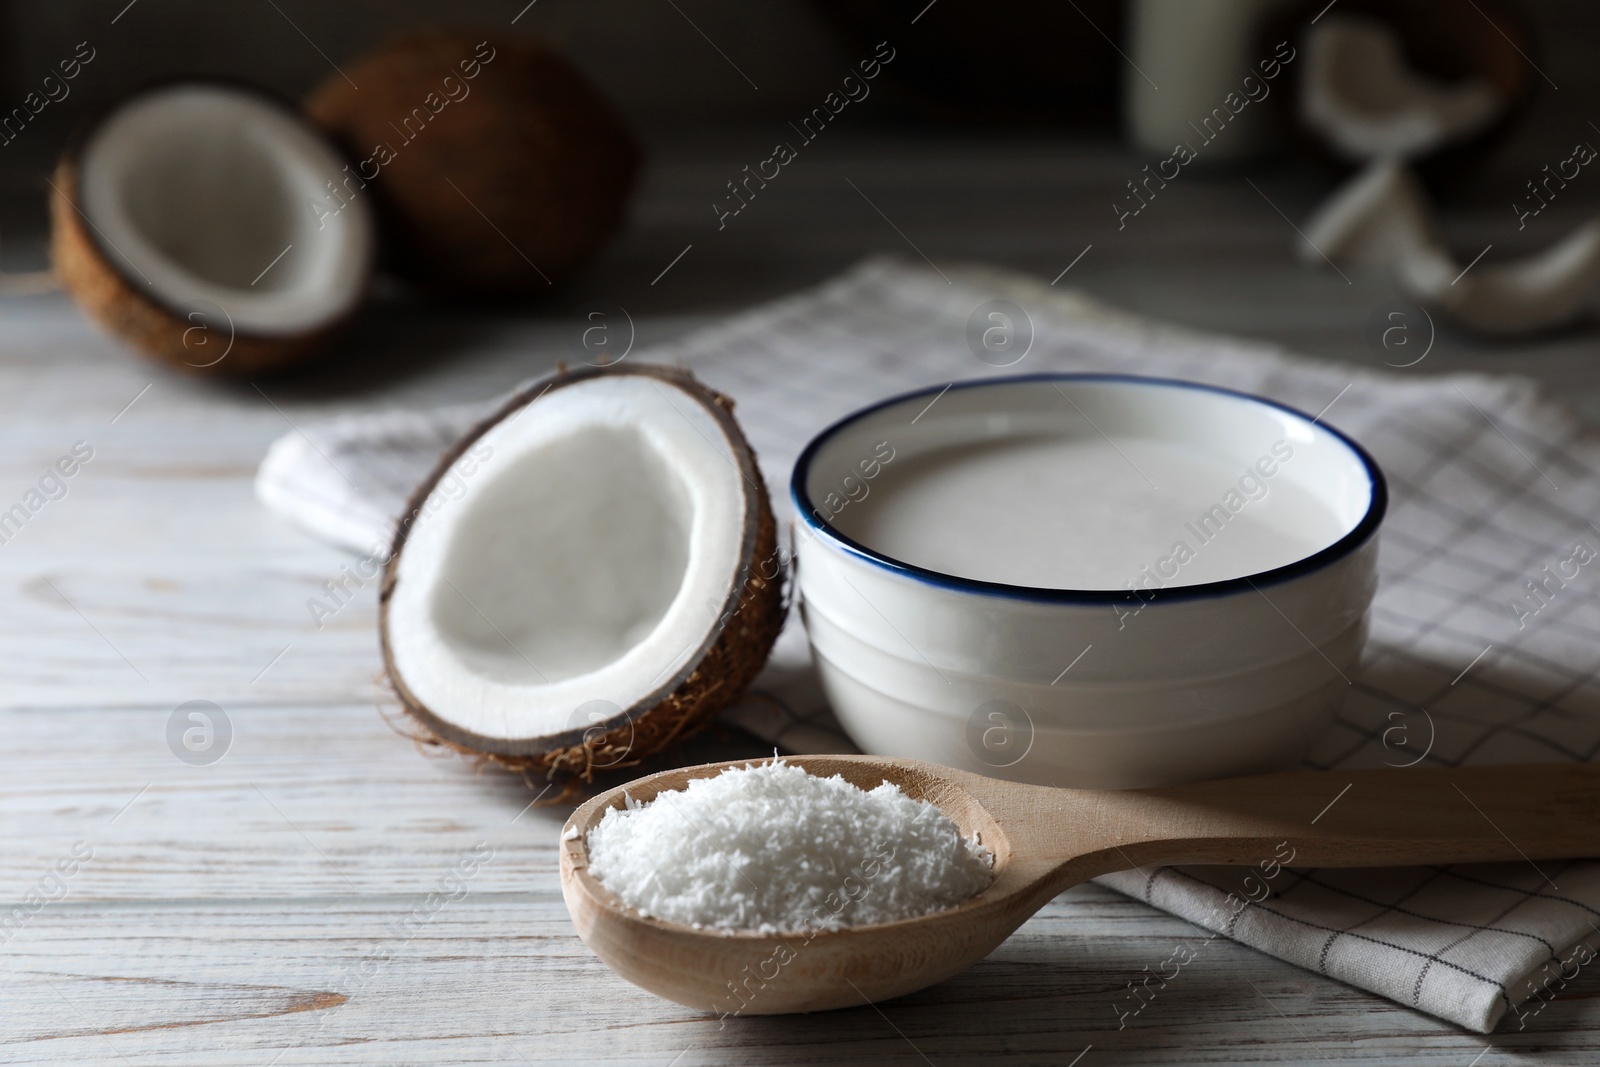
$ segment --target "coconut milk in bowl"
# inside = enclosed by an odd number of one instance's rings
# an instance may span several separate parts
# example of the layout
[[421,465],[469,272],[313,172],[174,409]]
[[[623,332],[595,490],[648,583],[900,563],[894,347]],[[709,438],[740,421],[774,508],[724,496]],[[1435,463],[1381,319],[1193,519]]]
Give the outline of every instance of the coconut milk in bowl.
[[897,398],[849,416],[814,439],[797,464],[793,481],[804,617],[823,683],[846,729],[867,752],[926,759],[1027,781],[1089,787],[1137,787],[1293,765],[1330,718],[1358,659],[1375,581],[1375,537],[1387,498],[1379,468],[1353,441],[1301,413],[1252,396],[1189,383],[1122,376],[1062,375],[980,380]]

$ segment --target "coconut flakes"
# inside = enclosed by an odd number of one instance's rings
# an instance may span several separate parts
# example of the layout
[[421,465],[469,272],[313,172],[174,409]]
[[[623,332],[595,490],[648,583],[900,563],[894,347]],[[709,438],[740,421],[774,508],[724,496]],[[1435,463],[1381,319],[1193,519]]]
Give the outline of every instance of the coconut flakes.
[[783,933],[882,923],[932,913],[958,904],[986,888],[993,881],[993,854],[974,838],[964,838],[956,824],[930,802],[912,799],[890,782],[865,791],[837,776],[822,779],[794,764],[780,762],[729,769],[642,803],[628,796],[623,808],[610,809],[588,834],[589,872],[627,904],[647,916],[702,928]]

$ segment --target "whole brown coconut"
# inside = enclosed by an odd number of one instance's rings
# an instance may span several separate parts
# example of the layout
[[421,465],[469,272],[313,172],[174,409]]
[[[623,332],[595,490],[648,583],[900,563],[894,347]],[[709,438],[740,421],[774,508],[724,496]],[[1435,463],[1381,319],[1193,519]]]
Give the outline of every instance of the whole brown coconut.
[[617,230],[641,162],[641,152],[620,114],[561,54],[532,40],[489,40],[430,33],[400,39],[329,79],[306,100],[306,113],[349,153],[359,196],[369,191],[377,204],[389,265],[398,275],[433,289],[543,290],[571,273]]

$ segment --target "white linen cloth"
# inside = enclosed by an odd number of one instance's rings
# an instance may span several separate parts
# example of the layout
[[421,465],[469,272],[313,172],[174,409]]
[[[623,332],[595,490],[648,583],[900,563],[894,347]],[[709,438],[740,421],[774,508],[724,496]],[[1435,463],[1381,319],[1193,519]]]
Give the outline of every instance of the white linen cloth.
[[[967,340],[968,317],[986,300],[1010,299],[1031,319],[1032,347],[1006,372],[1096,370],[1180,377],[1252,391],[1317,414],[1362,441],[1386,471],[1393,499],[1381,534],[1380,581],[1369,647],[1336,723],[1314,748],[1307,765],[1326,768],[1594,759],[1600,748],[1600,600],[1595,591],[1600,559],[1537,599],[1525,584],[1600,541],[1600,443],[1530,381],[1506,377],[1375,372],[1297,359],[1268,346],[1151,323],[1030,278],[976,266],[943,270],[878,257],[820,285],[627,358],[685,365],[736,401],[736,411],[760,458],[782,523],[790,513],[787,484],[792,461],[813,433],[859,406],[913,388],[997,372],[976,357]],[[1600,864],[1586,861],[1347,871],[1286,869],[1263,881],[1243,882],[1253,868],[1156,868],[1106,876],[1102,883],[1247,945],[1480,1032],[1533,1015],[1600,947]],[[443,409],[342,417],[304,426],[273,444],[258,473],[258,497],[318,536],[367,554],[386,539],[406,497],[448,443],[498,401]],[[750,695],[724,717],[791,752],[852,751],[819,695],[797,617]],[[1181,951],[1133,983],[1153,991]],[[1128,1024],[1139,1004],[1132,987],[1116,1012]]]

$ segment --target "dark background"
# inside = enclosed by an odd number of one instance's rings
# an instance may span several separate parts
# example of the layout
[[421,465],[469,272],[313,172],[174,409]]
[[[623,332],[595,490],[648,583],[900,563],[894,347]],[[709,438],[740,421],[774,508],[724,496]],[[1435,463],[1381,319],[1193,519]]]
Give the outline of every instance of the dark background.
[[[647,141],[754,120],[784,121],[808,110],[864,52],[845,24],[884,26],[911,65],[932,48],[957,60],[939,64],[951,91],[944,100],[890,81],[869,122],[881,124],[1033,125],[1045,129],[1114,128],[1113,117],[1100,104],[1117,86],[1100,86],[1091,105],[1064,92],[1055,100],[1037,100],[1033,86],[1100,80],[1108,67],[1118,84],[1124,73],[1100,33],[1124,46],[1123,5],[1112,0],[1065,2],[938,0],[911,26],[926,2],[762,0],[538,0],[529,7],[524,0],[242,0],[229,3],[180,0],[63,0],[29,3],[13,0],[0,6],[7,108],[84,39],[100,52],[90,70],[55,114],[40,117],[40,137],[28,137],[29,156],[48,156],[76,117],[143,82],[185,73],[243,78],[297,99],[343,63],[399,32],[427,28],[537,35],[556,43],[618,103]],[[1587,0],[1522,0],[1544,51],[1538,62],[1560,84],[1539,109],[1546,113],[1575,97],[1591,101],[1600,82],[1594,47],[1600,42],[1600,6]],[[1005,104],[963,108],[950,98],[977,74]],[[1457,0],[1464,17],[1475,16],[1470,0]]]
[[[4,109],[12,107],[83,40],[98,52],[64,101],[52,105],[0,154],[0,263],[12,270],[43,265],[44,178],[72,128],[101,105],[147,81],[183,74],[222,74],[299,98],[345,63],[396,33],[435,26],[498,35],[534,33],[558,44],[623,109],[650,156],[625,232],[573,282],[511,310],[556,318],[599,296],[657,320],[640,340],[819,281],[871,252],[981,260],[1053,277],[1089,243],[1095,246],[1066,281],[1130,309],[1212,329],[1273,339],[1311,355],[1379,363],[1363,335],[1368,314],[1394,293],[1386,278],[1357,275],[1349,285],[1294,262],[1289,220],[1303,221],[1341,175],[1282,138],[1278,150],[1248,164],[1197,165],[1125,232],[1116,232],[1112,207],[1128,177],[1160,156],[1126,146],[1115,109],[1128,66],[1105,38],[1126,45],[1125,6],[1115,0],[1036,2],[773,0],[751,5],[724,0],[398,0],[247,0],[225,4],[183,0],[95,1],[0,5]],[[1581,178],[1523,231],[1512,208],[1542,165],[1564,159],[1600,118],[1600,5],[1588,0],[1522,0],[1532,31],[1536,95],[1525,117],[1490,154],[1450,173],[1439,191],[1443,231],[1462,263],[1492,242],[1488,262],[1543,248],[1595,213],[1600,179]],[[899,53],[864,102],[852,106],[735,223],[719,233],[711,206],[744,164],[756,162],[884,37]],[[1466,367],[1531,372],[1570,390],[1581,408],[1598,382],[1591,326],[1502,343],[1446,329],[1436,358],[1418,372]],[[414,303],[373,311],[380,324],[351,334],[347,347],[406,343]],[[1458,0],[1460,20],[1490,25],[1473,0]],[[695,249],[657,286],[649,282],[691,242]],[[1284,1],[1276,9],[1298,17],[1323,5]]]

